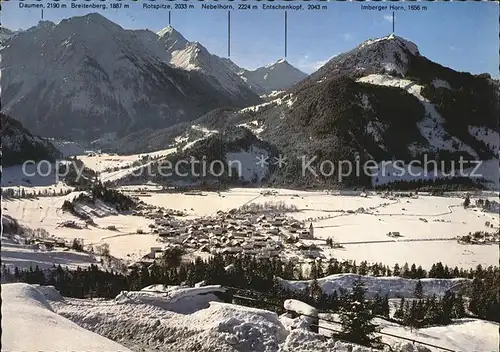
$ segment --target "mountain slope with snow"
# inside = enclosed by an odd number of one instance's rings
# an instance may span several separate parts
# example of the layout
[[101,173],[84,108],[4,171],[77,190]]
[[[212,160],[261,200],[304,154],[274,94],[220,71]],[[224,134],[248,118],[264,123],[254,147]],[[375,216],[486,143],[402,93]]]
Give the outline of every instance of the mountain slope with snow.
[[9,29],[4,27],[1,27],[0,30],[0,46],[2,46],[4,42],[11,38],[12,37],[17,33]]
[[[192,125],[174,139],[177,146],[176,151],[168,156],[163,160],[155,161],[148,165],[144,166],[143,171],[147,168],[152,172],[139,172],[135,174],[131,173],[116,181],[123,184],[151,181],[169,185],[185,185],[216,184],[222,182],[226,182],[234,184],[260,184],[269,176],[269,168],[267,164],[262,166],[255,163],[258,158],[264,156],[269,158],[277,154],[270,143],[261,140],[247,128],[240,126],[227,127],[222,130],[216,130],[198,125]],[[203,171],[202,163],[194,163],[188,167],[185,161],[193,158],[209,166],[210,170]],[[167,173],[160,171],[170,164],[179,168],[173,172]]]
[[416,44],[403,38],[391,34],[385,37],[367,40],[348,52],[336,56],[331,59],[310,77],[317,80],[329,78],[339,74],[344,74],[348,72],[357,75],[366,75],[372,73],[384,73],[400,75],[405,75],[408,71],[408,65],[412,58],[417,57],[421,55]]
[[15,165],[19,165],[29,160],[38,161],[44,160],[53,161],[60,156],[60,152],[48,141],[32,134],[19,122],[0,112],[1,125],[2,165],[5,167]]
[[0,52],[2,56],[2,110],[30,127],[33,132],[45,136],[92,140],[99,138],[104,133],[115,132],[122,135],[145,128],[156,128],[165,127],[179,122],[192,120],[213,109],[222,106],[245,106],[259,101],[258,97],[248,90],[240,92],[214,88],[213,71],[209,75],[196,71],[187,72],[172,67],[166,61],[166,54],[154,33],[147,31],[128,31],[98,14],[89,14],[84,16],[65,19],[57,24],[42,20],[38,25],[7,39]]
[[163,46],[166,54],[166,60],[174,67],[189,71],[197,71],[207,76],[215,89],[226,93],[232,95],[240,97],[246,100],[250,103],[255,103],[260,100],[256,95],[240,77],[228,67],[226,60],[210,53],[205,47],[198,42],[190,42],[186,39],[176,30],[172,27],[168,26],[157,33],[158,37],[157,42]]
[[[498,85],[487,75],[475,75],[456,71],[433,62],[423,56],[415,44],[405,39],[391,35],[362,43],[354,49],[333,58],[316,72],[312,74],[281,95],[292,97],[289,104],[271,104],[254,111],[247,108],[232,116],[232,120],[240,124],[258,120],[263,129],[259,137],[274,144],[282,154],[287,155],[289,163],[275,175],[274,180],[280,183],[299,182],[296,170],[305,169],[299,159],[314,160],[311,166],[317,171],[303,173],[300,182],[306,184],[330,183],[359,184],[370,186],[375,179],[362,172],[340,180],[337,169],[332,173],[328,167],[321,175],[317,170],[323,161],[336,165],[338,161],[351,161],[352,166],[355,162],[355,155],[359,156],[359,165],[372,160],[378,163],[397,160],[407,164],[412,161],[437,160],[447,169],[454,162],[456,170],[462,157],[465,162],[472,160],[487,163],[498,161],[498,129],[497,117],[500,113],[498,102]],[[499,171],[490,168],[487,174],[461,181],[494,188],[498,185]],[[411,180],[420,180],[418,175],[412,175]],[[441,173],[435,172],[437,179]]]
[[303,79],[307,77],[307,74],[297,69],[284,59],[280,59],[274,63],[254,70],[240,70],[239,74],[255,92],[261,95],[270,93],[274,91],[279,91],[288,89]]
[[[268,180],[275,184],[299,184],[304,185],[335,184],[371,186],[384,183],[382,179],[417,183],[439,180],[449,185],[458,182],[464,187],[478,187],[495,188],[499,183],[499,169],[494,167],[480,167],[481,173],[468,177],[479,161],[484,166],[498,164],[498,116],[500,112],[498,83],[487,76],[455,71],[431,61],[422,55],[415,44],[405,39],[392,35],[362,43],[352,50],[333,58],[317,71],[285,91],[270,97],[270,101],[233,112],[222,111],[214,114],[203,126],[221,131],[236,125],[247,128],[258,134],[258,138],[270,144],[278,153],[288,157],[284,167],[276,168]],[[374,162],[379,169],[374,172],[347,172],[338,168],[341,162],[362,165]],[[394,178],[390,168],[380,169],[383,162],[396,162],[402,168],[404,177]],[[412,161],[419,163],[422,175],[408,175],[407,166]],[[425,160],[438,160],[437,169],[424,170]],[[450,174],[451,164],[455,169]]]

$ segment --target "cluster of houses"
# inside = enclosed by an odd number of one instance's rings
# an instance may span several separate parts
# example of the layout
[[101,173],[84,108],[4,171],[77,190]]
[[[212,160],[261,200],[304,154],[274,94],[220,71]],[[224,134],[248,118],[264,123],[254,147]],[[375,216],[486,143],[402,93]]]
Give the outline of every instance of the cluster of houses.
[[139,209],[132,212],[132,215],[137,216],[145,217],[145,218],[153,220],[169,218],[176,217],[183,217],[187,215],[184,211],[178,210],[169,209],[161,208],[156,208],[152,206],[143,206],[142,209]]
[[500,244],[500,232],[491,232],[491,233],[483,231],[477,231],[473,233],[469,232],[469,234],[464,236],[458,236],[457,239],[458,243],[465,244]]
[[79,238],[72,240],[56,237],[36,237],[25,240],[27,245],[33,245],[37,249],[43,251],[51,251],[57,249],[61,249],[67,251],[71,249],[75,241],[83,247],[83,243],[84,243],[83,239]]
[[480,208],[484,211],[498,214],[500,211],[500,203],[494,200],[482,199],[477,199],[475,203],[476,207]]
[[234,209],[228,212],[219,211],[216,215],[199,218],[187,221],[168,216],[154,218],[154,223],[150,225],[158,236],[158,240],[163,243],[163,247],[152,247],[150,252],[143,260],[153,260],[159,258],[165,249],[171,246],[182,246],[186,251],[197,252],[230,254],[253,255],[259,258],[268,258],[277,257],[286,252],[295,252],[306,258],[314,259],[323,256],[319,247],[311,241],[304,240],[314,240],[314,229],[312,223],[308,226],[304,223],[289,217],[277,215],[263,215],[246,213],[239,213]]

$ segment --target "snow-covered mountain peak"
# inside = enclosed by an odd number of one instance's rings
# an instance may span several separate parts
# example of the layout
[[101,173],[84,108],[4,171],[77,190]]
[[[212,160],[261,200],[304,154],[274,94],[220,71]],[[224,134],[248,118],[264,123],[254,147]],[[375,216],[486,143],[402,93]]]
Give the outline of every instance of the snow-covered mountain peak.
[[89,25],[94,26],[98,28],[104,28],[108,30],[112,29],[119,30],[123,30],[122,27],[115,23],[98,13],[90,13],[83,16],[77,16],[62,20],[59,25],[68,24],[75,27],[75,30],[79,29],[80,26],[85,26],[87,31]]
[[269,69],[274,69],[277,67],[285,67],[290,68],[288,67],[293,67],[286,59],[282,58],[273,63],[267,65],[263,68],[261,68],[259,69],[264,69],[264,68]]
[[196,70],[209,71],[211,70],[210,63],[211,62],[210,57],[211,54],[198,42],[187,42],[182,49],[172,51],[171,54],[170,64],[176,67],[181,68],[185,70]]
[[376,47],[380,45],[385,46],[388,51],[398,51],[405,50],[409,51],[413,55],[421,55],[416,44],[410,41],[398,36],[394,35],[394,32],[389,35],[384,37],[373,39],[368,40],[362,43],[358,48],[360,49],[372,46],[372,47]]
[[[97,13],[62,20],[57,24],[45,22],[17,34],[0,46],[2,77],[2,93],[7,92],[2,102],[2,110],[26,124],[37,134],[54,137],[65,136],[70,130],[73,138],[93,140],[108,132],[125,133],[147,126],[163,126],[180,121],[191,119],[221,105],[242,107],[260,102],[259,97],[246,87],[240,78],[212,56],[199,44],[187,45],[187,41],[176,31],[170,28],[164,31],[161,39],[156,33],[145,30],[126,30]],[[172,59],[176,53],[175,59],[204,69],[196,74],[189,74],[173,69]],[[223,67],[232,77],[218,69],[213,66]],[[26,103],[35,101],[35,105]],[[207,59],[200,61],[205,55]]]
[[412,58],[421,56],[416,44],[410,41],[395,35],[393,33],[384,37],[366,40],[352,50],[337,56],[333,58],[319,70],[316,76],[320,76],[320,79],[332,74],[344,74],[348,72],[356,72],[365,74],[372,73],[384,73],[404,75],[408,72],[408,65]]
[[197,54],[209,54],[208,50],[199,42],[197,41],[192,41],[194,42],[189,42],[187,46],[185,47],[190,48],[191,48],[191,50]]
[[308,75],[292,66],[286,59],[282,58],[273,63],[252,71],[245,70],[240,74],[253,89],[261,95],[270,93],[273,91],[279,91],[290,87],[306,77]]
[[179,40],[187,41],[180,32],[176,30],[173,26],[169,25],[168,26],[162,29],[156,33],[160,38],[167,37],[174,39]]
[[183,50],[189,42],[183,35],[171,26],[170,25],[157,32],[158,40],[163,44],[165,49],[167,53],[171,55],[174,51]]
[[209,77],[214,84],[216,90],[228,92],[230,95],[253,96],[253,100],[259,98],[245,83],[237,74],[237,66],[229,60],[221,58],[212,54],[200,43],[196,41],[191,42],[186,39],[177,31],[173,27],[169,26],[157,33],[159,42],[163,44],[166,57],[165,61],[174,67],[189,71],[196,71]]
[[45,20],[40,20],[42,21],[39,21],[37,26],[33,28],[50,28],[55,26],[56,24],[53,22]]
[[283,59],[280,59],[273,63],[267,65],[266,67],[271,67],[282,64],[288,64],[287,60],[282,58]]

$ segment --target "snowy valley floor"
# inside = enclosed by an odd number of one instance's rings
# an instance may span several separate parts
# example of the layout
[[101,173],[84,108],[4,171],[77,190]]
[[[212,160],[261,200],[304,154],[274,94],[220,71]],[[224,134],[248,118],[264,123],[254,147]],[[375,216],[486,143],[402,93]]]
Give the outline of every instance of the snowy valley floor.
[[[54,288],[20,284],[2,284],[2,351],[36,351],[53,352],[66,351],[81,352],[96,351],[117,352],[136,351],[150,352],[154,351],[247,352],[301,351],[306,352],[338,351],[343,352],[368,352],[370,349],[326,338],[299,328],[290,330],[290,319],[269,311],[218,302],[214,295],[193,296],[186,295],[175,302],[176,313],[172,311],[167,298],[158,294],[153,300],[151,295],[140,293],[120,294],[116,299],[111,301],[62,298]],[[456,351],[471,352],[492,352],[498,349],[498,325],[474,319],[463,319],[450,326],[429,328],[412,331],[385,321],[376,321],[383,327],[383,331],[439,345]],[[434,350],[388,338],[383,341],[391,345],[394,351],[415,352],[426,352]],[[326,323],[319,322],[325,328],[332,326]]]
[[[458,244],[455,237],[478,231],[493,231],[499,227],[499,214],[483,212],[476,208],[465,209],[461,206],[463,199],[458,196],[444,197],[421,195],[417,198],[401,198],[393,200],[374,195],[363,197],[352,195],[336,195],[318,191],[311,192],[276,189],[276,195],[264,196],[260,193],[268,189],[237,188],[222,192],[206,192],[203,196],[178,193],[160,193],[152,191],[139,197],[148,204],[187,212],[183,220],[215,215],[218,210],[228,211],[246,204],[278,203],[282,202],[288,206],[294,206],[299,210],[286,214],[314,226],[315,240],[303,240],[308,244],[313,243],[321,247],[324,258],[376,262],[387,265],[414,263],[426,269],[438,261],[450,267],[474,268],[479,264],[485,266],[498,265],[498,244]],[[148,227],[153,221],[144,217],[111,213],[93,217],[97,226],[80,229],[57,226],[64,221],[80,221],[70,213],[60,210],[64,201],[75,197],[78,193],[74,192],[63,196],[5,200],[2,205],[4,212],[22,224],[32,229],[42,228],[52,235],[70,240],[81,237],[86,245],[109,244],[111,255],[129,261],[137,260],[150,252],[151,247],[162,245],[157,236]],[[329,237],[342,244],[343,248],[328,248],[325,241]],[[401,234],[401,238],[389,238],[386,233],[396,231]],[[201,251],[193,251],[192,256],[205,256]],[[499,200],[497,196],[485,195],[479,197]],[[298,256],[289,250],[284,256]],[[123,187],[124,191],[133,192],[132,187]],[[372,209],[364,212],[356,212],[359,208]],[[489,229],[485,225],[488,221],[495,227]],[[108,230],[107,226],[114,226],[117,230]],[[139,235],[138,228],[145,232]]]

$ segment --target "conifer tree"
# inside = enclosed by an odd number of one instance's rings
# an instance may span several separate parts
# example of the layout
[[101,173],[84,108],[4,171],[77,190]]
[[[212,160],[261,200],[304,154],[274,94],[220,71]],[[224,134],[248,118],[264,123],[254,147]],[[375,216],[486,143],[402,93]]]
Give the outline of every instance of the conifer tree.
[[397,263],[394,265],[393,272],[393,276],[397,276],[396,277],[401,275],[401,271],[399,266]]
[[377,326],[371,322],[372,316],[367,300],[365,299],[366,289],[362,280],[359,278],[353,282],[352,290],[344,298],[340,312],[340,319],[342,324],[343,332],[342,334],[343,338],[351,342],[367,346],[378,346],[380,343],[380,337],[375,337],[374,333],[378,332]]
[[422,283],[419,279],[416,284],[414,292],[414,296],[419,299],[423,298],[423,290]]

